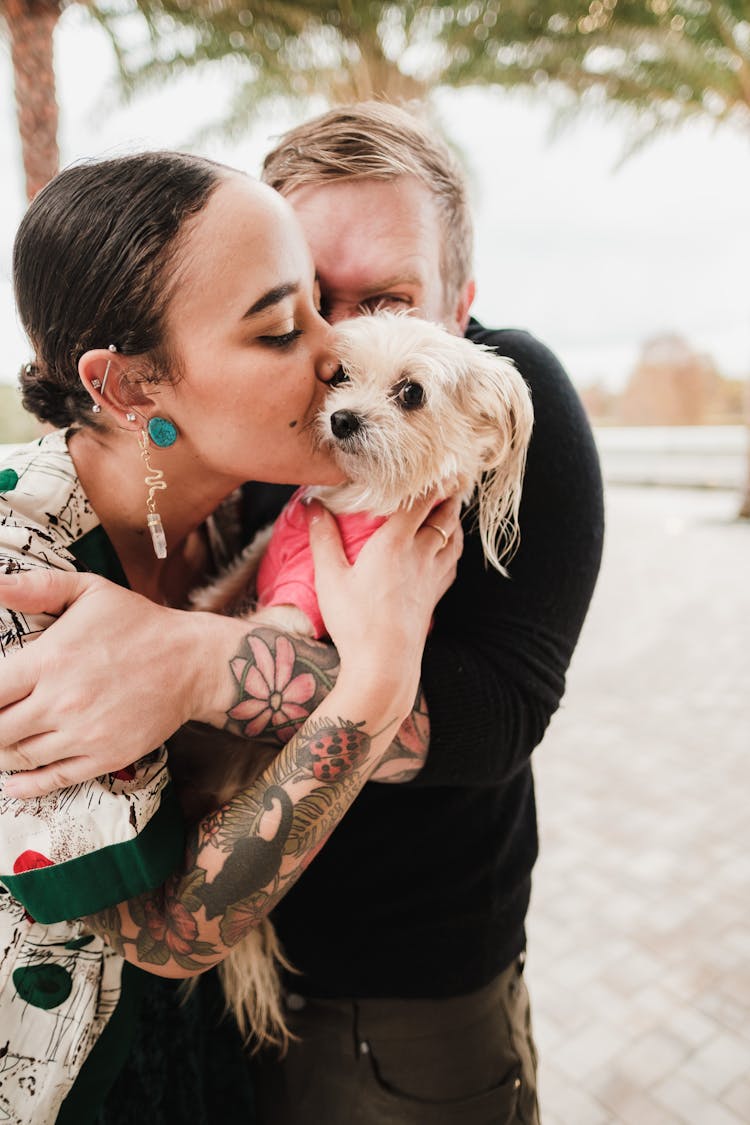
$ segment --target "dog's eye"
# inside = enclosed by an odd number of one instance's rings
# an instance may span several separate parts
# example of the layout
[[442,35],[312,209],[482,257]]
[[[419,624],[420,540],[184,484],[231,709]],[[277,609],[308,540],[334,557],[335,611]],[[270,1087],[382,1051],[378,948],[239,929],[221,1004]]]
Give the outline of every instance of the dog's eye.
[[398,388],[396,397],[402,407],[409,410],[421,407],[424,402],[424,391],[422,386],[417,382],[406,381]]
[[329,381],[328,385],[331,387],[335,387],[350,381],[348,375],[342,366],[340,366]]

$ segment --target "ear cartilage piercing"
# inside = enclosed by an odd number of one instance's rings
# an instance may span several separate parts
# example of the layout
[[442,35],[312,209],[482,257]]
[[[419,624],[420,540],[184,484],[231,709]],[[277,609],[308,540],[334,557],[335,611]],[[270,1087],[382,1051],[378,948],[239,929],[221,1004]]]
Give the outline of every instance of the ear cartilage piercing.
[[147,424],[148,435],[153,444],[161,448],[167,448],[175,444],[178,436],[178,429],[172,421],[166,418],[155,416],[150,419]]
[[139,442],[141,453],[147,472],[145,483],[148,489],[147,506],[147,524],[151,537],[155,556],[159,559],[167,558],[167,543],[160,515],[157,511],[154,496],[156,492],[167,488],[162,469],[154,469],[150,462],[149,436],[144,428],[139,433]]
[[95,378],[91,380],[91,384],[94,389],[100,389],[101,385],[101,381]]
[[125,416],[127,421],[129,422],[133,422],[137,419],[135,413],[131,412],[127,412]]
[[102,396],[104,395],[107,381],[112,361],[108,360],[105,370],[103,378],[101,384],[100,392]]
[[[104,395],[104,394],[112,360],[108,360],[101,385],[101,394]],[[115,353],[117,352],[117,348],[113,343],[108,346],[108,351]],[[92,381],[92,385],[98,388],[99,385],[97,381]]]

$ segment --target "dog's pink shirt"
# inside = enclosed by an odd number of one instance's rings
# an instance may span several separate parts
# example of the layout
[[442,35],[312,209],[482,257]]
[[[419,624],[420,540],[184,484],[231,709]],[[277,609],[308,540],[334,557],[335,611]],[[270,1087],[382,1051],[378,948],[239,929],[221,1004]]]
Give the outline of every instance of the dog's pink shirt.
[[[294,494],[276,521],[271,538],[258,570],[257,581],[258,607],[277,605],[295,605],[305,613],[312,623],[316,638],[321,639],[328,635],[319,609],[315,590],[313,561],[309,540],[307,519],[301,502],[307,490],[303,488]],[[385,517],[374,517],[366,513],[336,515],[346,556],[350,564],[354,562],[370,535],[385,522]]]

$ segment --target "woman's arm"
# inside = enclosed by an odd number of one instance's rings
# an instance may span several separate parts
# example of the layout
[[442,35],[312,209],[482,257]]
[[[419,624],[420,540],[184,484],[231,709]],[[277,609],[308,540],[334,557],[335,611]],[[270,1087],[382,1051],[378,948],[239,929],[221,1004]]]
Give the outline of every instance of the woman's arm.
[[[0,691],[0,770],[22,771],[6,781],[6,794],[25,800],[126,768],[191,720],[282,746],[289,736],[319,706],[337,680],[341,663],[333,644],[289,636],[295,689],[300,675],[305,675],[305,699],[295,692],[293,717],[276,722],[284,692],[276,691],[276,668],[253,677],[278,632],[242,620],[169,609],[94,575],[40,570],[23,574],[0,575],[0,600],[16,611],[48,614],[57,618],[42,636],[5,666]],[[409,780],[423,766],[429,742],[429,723],[424,695],[418,689],[410,712],[372,779],[384,781]]]
[[[161,975],[182,976],[196,974],[224,957],[232,946],[268,912],[310,862],[383,756],[397,727],[410,710],[418,682],[421,653],[434,606],[453,580],[461,540],[457,504],[448,501],[441,509],[442,525],[455,532],[448,549],[435,550],[435,536],[421,534],[421,523],[431,508],[396,515],[373,537],[353,567],[346,561],[334,520],[322,510],[311,530],[321,606],[342,660],[338,679],[324,705],[316,710],[258,781],[199,824],[192,835],[182,870],[155,891],[148,891],[98,912],[90,923],[132,962]],[[208,722],[216,717],[216,705],[205,692],[199,717]]]
[[192,976],[219,962],[275,905],[312,860],[379,763],[400,720],[397,693],[388,690],[364,703],[362,683],[341,676],[325,702],[306,722],[254,785],[202,820],[190,834],[183,868],[161,887],[86,920],[119,954],[143,969],[166,977]]
[[[222,716],[224,728],[218,729],[219,715],[215,725],[193,722],[177,731],[170,741],[170,768],[175,776],[187,779],[187,773],[213,768],[206,762],[207,755],[220,754],[230,785],[236,775],[248,774],[264,749],[269,756],[280,750],[328,695],[337,681],[340,669],[339,655],[333,644],[297,635],[288,635],[267,624],[253,624],[251,619],[237,653],[230,663],[232,682],[232,704]],[[423,691],[419,688],[410,714],[397,732],[371,780],[396,782],[412,779],[424,764],[429,742],[429,721]],[[253,754],[248,754],[247,739],[254,742]]]

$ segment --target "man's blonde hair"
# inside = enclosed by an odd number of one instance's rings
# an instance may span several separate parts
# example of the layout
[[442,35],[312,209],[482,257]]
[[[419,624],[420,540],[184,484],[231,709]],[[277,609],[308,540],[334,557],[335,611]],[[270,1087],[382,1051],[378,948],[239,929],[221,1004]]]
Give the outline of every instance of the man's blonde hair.
[[414,177],[428,189],[436,203],[442,234],[440,262],[446,308],[452,308],[472,274],[473,231],[465,176],[457,160],[446,145],[410,111],[384,102],[367,101],[333,109],[289,131],[265,158],[262,179],[285,196],[304,185],[318,185],[337,180],[392,179],[405,175]]

